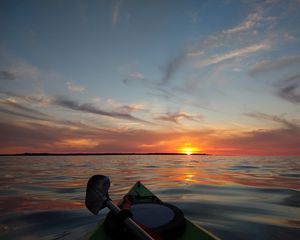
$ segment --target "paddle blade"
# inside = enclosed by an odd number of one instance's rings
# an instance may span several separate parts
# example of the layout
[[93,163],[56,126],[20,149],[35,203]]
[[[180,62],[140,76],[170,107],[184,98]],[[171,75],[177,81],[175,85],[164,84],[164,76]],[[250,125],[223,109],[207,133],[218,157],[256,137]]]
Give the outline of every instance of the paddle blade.
[[110,181],[108,177],[101,175],[93,175],[89,180],[87,185],[85,202],[86,206],[93,214],[97,215],[100,210],[105,207],[106,207],[106,200],[109,199],[108,190],[110,186]]

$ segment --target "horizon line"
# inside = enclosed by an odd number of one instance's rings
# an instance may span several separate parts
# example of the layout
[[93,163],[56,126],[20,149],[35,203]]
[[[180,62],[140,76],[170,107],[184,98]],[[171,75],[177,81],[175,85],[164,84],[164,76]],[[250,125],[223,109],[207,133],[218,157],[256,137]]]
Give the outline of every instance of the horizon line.
[[36,153],[30,153],[25,152],[27,153],[12,153],[10,154],[0,153],[0,156],[57,156],[62,155],[60,156],[65,156],[70,155],[68,156],[77,155],[211,155],[213,154],[201,153],[194,153],[188,154],[184,153],[166,152],[160,152],[162,153],[157,152],[139,153],[133,152],[129,153],[123,152],[119,152],[113,153],[115,152],[94,153],[83,153],[85,152],[77,153],[46,153],[48,152],[42,153],[44,152]]

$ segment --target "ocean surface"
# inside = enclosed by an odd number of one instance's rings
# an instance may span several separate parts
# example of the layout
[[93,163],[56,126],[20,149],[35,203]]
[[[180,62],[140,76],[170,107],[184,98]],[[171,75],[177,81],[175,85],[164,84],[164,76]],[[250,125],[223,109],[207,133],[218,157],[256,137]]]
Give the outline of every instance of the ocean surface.
[[300,240],[300,157],[247,157],[217,156],[173,156],[129,155],[125,156],[0,156],[0,223],[0,239],[79,239],[101,219],[106,215],[106,209],[95,217],[84,206],[86,183],[93,174],[103,174],[109,176],[111,181],[110,197],[117,202],[129,189],[136,181],[140,180],[164,201],[171,203],[182,209],[185,215],[195,223],[204,227],[222,239],[279,239]]

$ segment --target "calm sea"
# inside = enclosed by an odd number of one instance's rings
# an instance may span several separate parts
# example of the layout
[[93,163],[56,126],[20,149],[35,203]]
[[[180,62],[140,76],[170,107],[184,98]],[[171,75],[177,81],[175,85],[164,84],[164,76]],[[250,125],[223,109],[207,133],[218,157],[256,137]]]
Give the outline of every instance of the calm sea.
[[1,214],[0,239],[79,239],[105,215],[107,210],[95,217],[84,207],[85,190],[87,181],[93,174],[103,174],[109,176],[112,182],[110,193],[112,199],[119,200],[137,180],[141,180],[145,185],[163,200],[171,203],[181,208],[185,215],[195,223],[204,227],[222,239],[300,239],[300,157],[253,157],[209,156],[155,156],[136,155],[132,156],[68,156],[0,157],[1,174],[0,179],[0,210]]

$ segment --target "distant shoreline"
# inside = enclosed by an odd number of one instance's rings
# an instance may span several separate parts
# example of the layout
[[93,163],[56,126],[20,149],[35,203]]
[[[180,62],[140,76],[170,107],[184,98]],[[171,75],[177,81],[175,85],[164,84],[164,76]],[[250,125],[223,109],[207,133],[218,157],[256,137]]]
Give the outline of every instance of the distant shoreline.
[[[0,156],[76,156],[95,155],[105,155],[103,156],[112,155],[187,155],[189,154],[183,153],[21,153],[19,154],[0,154]],[[211,154],[201,153],[194,153],[192,154],[189,155],[210,155]]]

